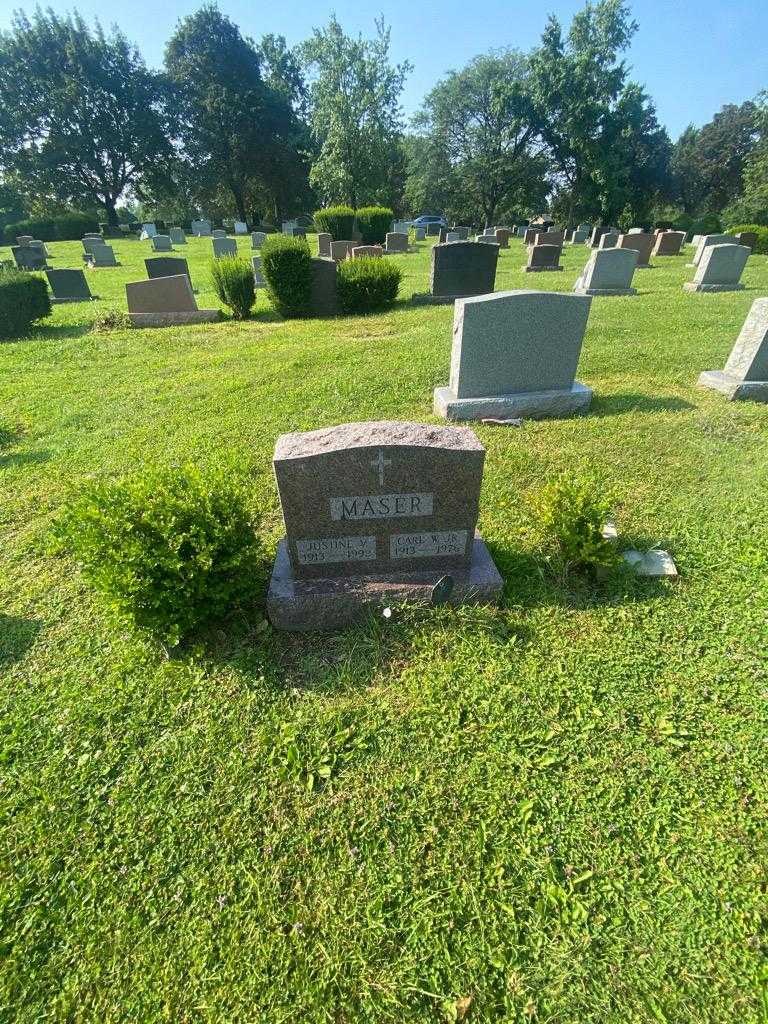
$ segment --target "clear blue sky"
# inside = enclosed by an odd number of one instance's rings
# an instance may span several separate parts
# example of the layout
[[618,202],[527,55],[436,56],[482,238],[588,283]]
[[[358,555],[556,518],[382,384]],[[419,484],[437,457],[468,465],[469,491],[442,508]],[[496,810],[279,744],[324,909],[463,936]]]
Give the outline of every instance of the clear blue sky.
[[[329,7],[307,0],[285,0],[281,3],[256,4],[248,0],[219,0],[219,7],[254,39],[270,32],[284,35],[291,46],[299,42],[334,11],[348,33],[372,33],[376,16],[383,12],[392,29],[392,48],[394,60],[409,59],[414,66],[402,100],[406,114],[414,113],[425,93],[446,70],[459,68],[476,54],[507,45],[527,50],[537,42],[549,12],[556,14],[566,26],[574,12],[583,6],[582,0],[546,0],[543,4],[518,0],[400,0],[341,0]],[[635,0],[630,4],[639,28],[628,56],[633,78],[643,84],[656,102],[660,119],[674,140],[688,123],[703,124],[726,102],[739,103],[768,87],[768,0]],[[89,20],[97,15],[106,28],[116,22],[139,47],[150,65],[161,64],[163,49],[179,18],[195,10],[203,0],[134,0],[124,5],[95,0],[51,0],[42,4],[62,13],[75,7]],[[0,28],[9,27],[12,8],[22,5],[12,0],[0,0]]]

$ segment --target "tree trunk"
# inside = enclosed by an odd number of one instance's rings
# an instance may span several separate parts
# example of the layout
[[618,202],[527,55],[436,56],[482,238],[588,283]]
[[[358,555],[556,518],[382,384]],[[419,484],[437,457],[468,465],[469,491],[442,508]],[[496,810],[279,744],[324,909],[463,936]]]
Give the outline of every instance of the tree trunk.
[[107,217],[107,224],[111,227],[117,227],[119,221],[116,213],[115,202],[111,195],[106,195],[103,199],[103,204],[105,208]]

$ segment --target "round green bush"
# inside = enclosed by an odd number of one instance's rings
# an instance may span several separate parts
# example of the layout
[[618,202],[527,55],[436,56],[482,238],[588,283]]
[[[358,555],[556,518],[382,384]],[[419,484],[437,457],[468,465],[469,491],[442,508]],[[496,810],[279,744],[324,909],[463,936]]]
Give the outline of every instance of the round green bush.
[[148,470],[121,478],[91,483],[62,513],[52,531],[56,546],[75,555],[87,580],[101,593],[118,616],[172,646],[207,620],[220,618],[240,602],[252,596],[259,583],[261,548],[243,488],[223,471],[203,473],[195,465],[178,468]]
[[239,256],[226,256],[219,259],[211,259],[210,270],[213,287],[219,300],[230,309],[235,319],[243,320],[249,317],[255,301],[255,285],[253,268],[250,262]]
[[393,212],[390,208],[373,206],[357,209],[356,214],[356,220],[358,229],[362,237],[362,242],[366,245],[383,244],[385,240],[394,216]]
[[99,231],[99,225],[96,218],[87,214],[75,212],[57,216],[54,220],[56,239],[62,241],[81,240],[86,233]]
[[311,303],[311,255],[308,243],[303,239],[280,235],[271,235],[266,239],[262,249],[262,272],[267,284],[267,293],[275,309],[286,318],[300,317],[309,315]]
[[763,226],[756,224],[740,224],[732,226],[728,229],[729,233],[735,235],[744,232],[752,232],[757,236],[757,240],[752,252],[758,254],[768,254],[768,227]]
[[362,313],[385,308],[395,302],[402,277],[402,270],[387,258],[366,256],[344,261],[337,266],[337,281],[339,304],[342,311],[346,313]]
[[315,226],[318,232],[330,233],[334,240],[352,240],[355,224],[355,212],[352,207],[339,205],[341,206],[329,207],[316,211],[313,218]]
[[14,337],[27,333],[35,321],[51,314],[51,305],[46,281],[38,275],[10,268],[1,268],[0,273],[0,337]]

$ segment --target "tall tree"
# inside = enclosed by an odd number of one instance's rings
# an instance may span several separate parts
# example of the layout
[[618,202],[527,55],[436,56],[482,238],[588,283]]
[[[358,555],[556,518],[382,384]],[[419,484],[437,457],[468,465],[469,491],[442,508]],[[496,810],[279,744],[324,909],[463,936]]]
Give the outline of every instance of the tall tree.
[[309,89],[311,130],[318,151],[310,172],[310,182],[324,201],[341,201],[356,206],[363,202],[391,200],[393,161],[398,159],[402,125],[399,99],[411,65],[407,62],[393,66],[389,59],[390,33],[382,21],[376,21],[376,35],[370,40],[347,37],[334,15],[324,29],[316,29],[302,48],[305,64],[311,76]]
[[705,191],[702,168],[698,158],[698,141],[700,130],[691,124],[683,131],[672,150],[670,165],[676,198],[686,214],[693,215],[703,207]]
[[758,131],[758,137],[745,161],[744,172],[743,206],[750,219],[762,224],[768,224],[768,90],[759,95],[757,99],[755,123]]
[[421,164],[419,150],[412,150],[411,175],[417,180],[424,180],[425,173],[440,177],[449,186],[444,197],[446,203],[471,209],[472,222],[492,224],[501,209],[527,209],[542,203],[547,191],[546,165],[538,141],[538,124],[530,89],[527,59],[517,51],[508,50],[477,57],[459,72],[451,72],[431,90],[413,124],[421,134],[423,149],[428,158]]
[[242,36],[238,28],[211,3],[181,21],[166,47],[165,64],[172,87],[179,120],[178,136],[183,157],[195,185],[196,197],[201,205],[213,200],[223,187],[240,219],[247,219],[248,208],[254,198],[269,191],[269,183],[276,163],[283,164],[291,152],[294,116],[289,97],[269,85],[262,76],[262,56],[253,42]]
[[22,12],[15,12],[11,30],[0,34],[0,171],[16,174],[30,194],[74,205],[102,208],[110,224],[117,224],[116,203],[128,190],[140,191],[142,178],[169,174],[172,154],[161,78],[148,71],[137,50],[116,30],[107,36],[97,23],[92,32],[77,13],[65,18],[37,9],[30,21]]
[[603,216],[606,201],[605,176],[616,169],[611,167],[613,156],[605,146],[605,135],[612,112],[625,85],[628,70],[620,57],[637,29],[624,0],[598,0],[575,15],[566,37],[554,15],[549,18],[540,44],[531,57],[531,87],[541,126],[542,137],[550,152],[559,179],[558,189],[563,218],[570,223],[582,216]]

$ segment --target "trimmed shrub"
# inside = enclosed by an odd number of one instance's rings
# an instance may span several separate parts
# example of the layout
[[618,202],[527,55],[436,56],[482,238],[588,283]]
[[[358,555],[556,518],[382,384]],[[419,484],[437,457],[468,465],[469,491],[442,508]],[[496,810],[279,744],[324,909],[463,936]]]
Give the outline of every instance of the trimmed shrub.
[[262,249],[262,271],[267,284],[268,295],[276,310],[286,318],[299,317],[309,315],[311,302],[311,255],[308,243],[303,239],[280,235],[272,235],[267,238]]
[[231,310],[235,319],[244,320],[249,317],[255,301],[255,287],[253,266],[240,256],[226,256],[219,259],[211,259],[210,270],[213,287],[219,300]]
[[62,241],[69,241],[80,240],[87,232],[94,232],[99,230],[99,223],[95,217],[79,212],[66,213],[55,218],[56,239]]
[[355,212],[350,206],[336,206],[322,209],[315,212],[314,217],[314,223],[317,231],[330,233],[334,240],[343,240],[352,239],[355,225]]
[[555,556],[564,574],[573,569],[592,572],[615,567],[620,557],[615,544],[603,536],[603,529],[612,511],[615,496],[607,491],[592,476],[580,477],[566,470],[528,498],[528,502],[532,513],[532,530],[542,548]]
[[364,245],[380,244],[384,243],[393,218],[393,212],[390,208],[373,206],[361,208],[356,211],[356,218],[358,230],[362,236],[362,241]]
[[7,225],[4,232],[4,237],[7,244],[16,245],[16,237],[20,235],[29,235],[36,239],[44,241],[53,241],[56,237],[55,223],[53,219],[26,219],[13,224]]
[[384,308],[395,302],[402,277],[402,270],[387,258],[366,256],[344,261],[337,266],[338,295],[340,307],[344,313],[362,313]]
[[46,281],[40,276],[12,269],[0,269],[0,337],[12,337],[22,335],[30,330],[32,323],[51,314],[51,305]]
[[53,538],[57,548],[71,552],[80,564],[84,577],[101,593],[120,618],[152,633],[163,642],[173,645],[205,621],[219,618],[253,593],[259,577],[261,548],[243,488],[222,471],[204,474],[194,465],[179,468],[150,470],[121,478],[91,483],[67,507],[53,527]]
[[754,232],[757,236],[757,241],[753,249],[753,253],[760,254],[768,254],[768,227],[763,226],[756,224],[738,224],[728,228],[728,233],[735,235],[744,232]]

